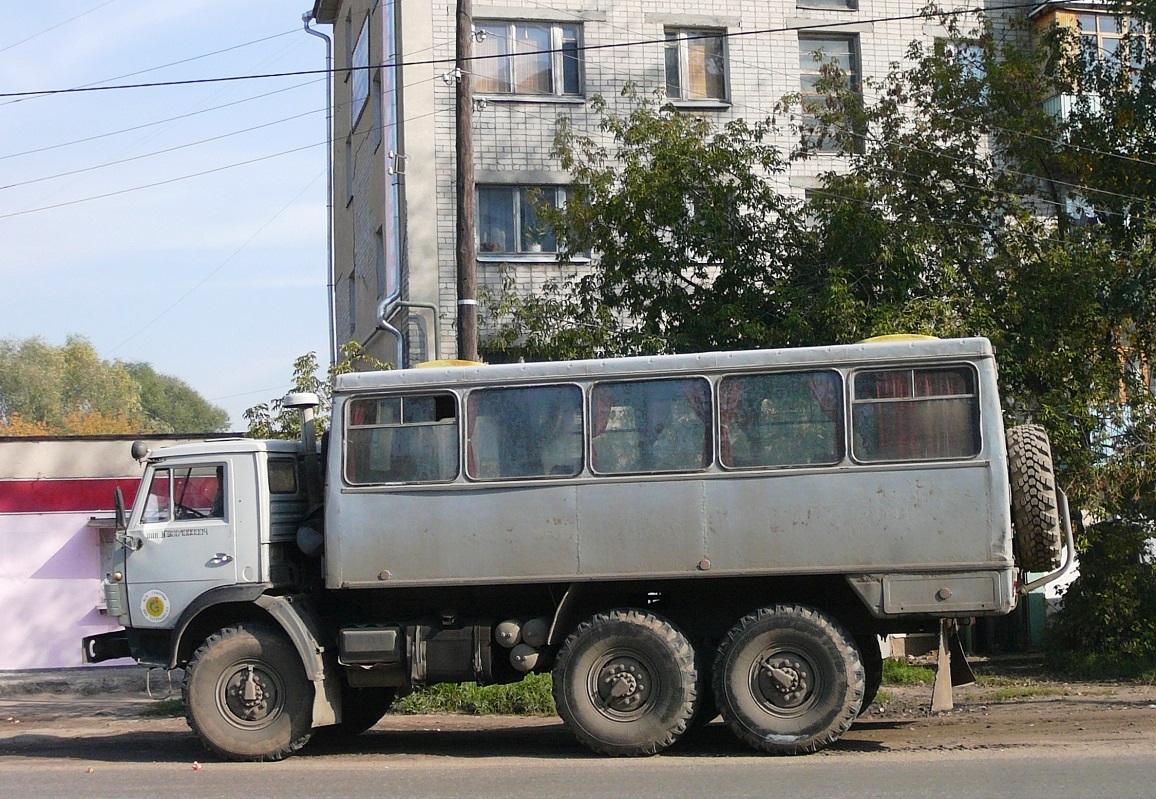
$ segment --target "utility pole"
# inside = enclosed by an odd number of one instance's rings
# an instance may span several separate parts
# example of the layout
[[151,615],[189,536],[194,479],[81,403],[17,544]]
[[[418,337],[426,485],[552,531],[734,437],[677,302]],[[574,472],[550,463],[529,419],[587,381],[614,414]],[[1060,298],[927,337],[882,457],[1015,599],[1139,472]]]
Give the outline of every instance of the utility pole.
[[456,59],[456,137],[457,159],[456,187],[457,203],[456,232],[457,302],[457,358],[478,361],[476,254],[475,225],[475,189],[472,129],[473,103],[471,73],[474,35],[472,20],[472,0],[457,0]]

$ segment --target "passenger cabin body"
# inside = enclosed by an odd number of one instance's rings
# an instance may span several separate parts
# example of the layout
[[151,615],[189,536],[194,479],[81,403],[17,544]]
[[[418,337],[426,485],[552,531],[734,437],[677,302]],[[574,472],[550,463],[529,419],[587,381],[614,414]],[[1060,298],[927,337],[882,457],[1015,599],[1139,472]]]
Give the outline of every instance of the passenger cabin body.
[[830,347],[342,374],[336,384],[327,472],[325,585],[332,590],[670,580],[683,587],[727,578],[843,576],[875,616],[968,615],[1008,612],[1016,603],[1006,452],[992,347],[985,338],[876,342]]

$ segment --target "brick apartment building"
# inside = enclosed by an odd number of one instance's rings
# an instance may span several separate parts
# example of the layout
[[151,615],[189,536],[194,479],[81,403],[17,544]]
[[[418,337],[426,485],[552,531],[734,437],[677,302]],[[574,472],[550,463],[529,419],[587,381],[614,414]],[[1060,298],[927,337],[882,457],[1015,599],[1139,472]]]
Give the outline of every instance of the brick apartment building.
[[[519,290],[528,291],[581,265],[558,264],[553,239],[535,225],[530,193],[539,201],[564,202],[569,177],[550,154],[558,117],[567,116],[577,131],[595,131],[599,120],[586,102],[595,94],[608,98],[614,111],[628,109],[619,93],[629,81],[643,97],[661,90],[676,106],[703,114],[721,124],[738,117],[762,118],[784,95],[806,91],[817,75],[816,53],[837,61],[856,83],[902,61],[911,41],[930,43],[947,32],[937,20],[918,17],[923,5],[915,0],[775,0],[757,3],[746,0],[556,0],[552,4],[515,0],[511,5],[474,4],[475,55],[493,57],[472,62],[479,285],[498,286],[502,264],[512,268]],[[333,49],[334,322],[336,343],[357,340],[381,360],[396,361],[397,338],[378,324],[379,315],[405,335],[404,364],[455,356],[455,85],[452,77],[457,6],[449,0],[315,0],[313,20],[332,29]],[[1111,45],[1117,26],[1099,3],[1045,3],[1032,7],[985,0],[995,14],[1028,15],[1042,25],[1057,19]],[[820,174],[838,166],[839,154],[830,153],[795,164],[781,179],[781,192],[803,198]],[[946,2],[942,10],[974,8],[975,4]],[[783,151],[793,143],[784,133]]]

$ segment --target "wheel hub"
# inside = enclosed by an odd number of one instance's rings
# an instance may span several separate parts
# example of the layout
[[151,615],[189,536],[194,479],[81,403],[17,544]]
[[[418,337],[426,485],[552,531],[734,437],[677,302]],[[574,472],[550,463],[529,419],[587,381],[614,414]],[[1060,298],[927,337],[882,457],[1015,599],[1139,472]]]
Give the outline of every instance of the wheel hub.
[[814,687],[808,664],[801,659],[787,655],[780,654],[764,659],[758,670],[757,679],[758,689],[763,698],[772,705],[782,708],[795,708],[805,702]]
[[606,708],[620,712],[634,711],[645,704],[650,695],[652,682],[648,669],[638,660],[628,657],[617,657],[604,664],[597,674],[597,693]]
[[241,722],[252,724],[259,724],[267,720],[274,714],[279,703],[277,686],[269,675],[251,665],[247,665],[235,671],[223,686],[224,700],[225,705],[234,718]]

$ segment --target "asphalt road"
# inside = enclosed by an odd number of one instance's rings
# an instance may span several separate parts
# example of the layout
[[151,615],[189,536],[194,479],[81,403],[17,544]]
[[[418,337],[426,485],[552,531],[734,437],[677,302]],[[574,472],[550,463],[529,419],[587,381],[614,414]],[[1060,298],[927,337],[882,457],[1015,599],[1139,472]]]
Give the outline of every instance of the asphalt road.
[[719,725],[706,729],[698,741],[681,743],[676,751],[652,758],[627,760],[596,757],[581,749],[555,720],[522,720],[492,729],[380,729],[343,744],[315,744],[283,763],[244,764],[213,762],[177,719],[78,734],[66,729],[18,734],[0,743],[0,796],[4,799],[44,799],[59,797],[104,797],[154,799],[158,797],[316,799],[483,797],[546,799],[553,797],[626,797],[637,799],[748,797],[887,797],[1062,799],[1070,797],[1156,797],[1152,773],[1156,752],[1145,746],[1046,747],[1037,746],[889,751],[873,746],[869,738],[842,741],[827,751],[806,757],[774,758],[746,751]]
[[1060,752],[1042,754],[1007,751],[992,753],[938,753],[832,756],[798,758],[662,756],[639,761],[607,760],[582,757],[420,757],[404,762],[389,762],[383,757],[349,755],[295,758],[279,764],[206,764],[198,771],[186,763],[45,761],[0,765],[0,790],[6,799],[44,799],[48,797],[115,797],[129,799],[174,796],[199,798],[269,796],[279,799],[364,798],[501,797],[505,799],[549,799],[553,797],[631,797],[637,799],[674,799],[678,797],[819,797],[975,799],[990,797],[1025,799],[1144,797],[1156,795],[1151,776],[1153,753],[1071,758]]

